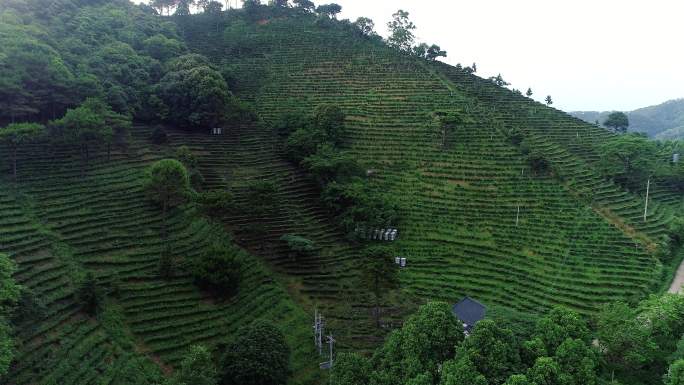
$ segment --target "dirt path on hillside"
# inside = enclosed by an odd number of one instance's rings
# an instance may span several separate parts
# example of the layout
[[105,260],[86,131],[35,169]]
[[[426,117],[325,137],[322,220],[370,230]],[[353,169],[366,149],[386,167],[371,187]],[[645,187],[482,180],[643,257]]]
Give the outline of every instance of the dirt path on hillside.
[[678,268],[672,283],[668,291],[670,293],[678,293],[682,291],[682,285],[684,285],[684,261],[683,261]]

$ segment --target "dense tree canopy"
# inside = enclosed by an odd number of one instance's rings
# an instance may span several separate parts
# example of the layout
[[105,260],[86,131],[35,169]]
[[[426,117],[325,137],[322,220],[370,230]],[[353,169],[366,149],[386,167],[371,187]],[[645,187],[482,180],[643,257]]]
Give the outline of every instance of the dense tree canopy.
[[235,102],[222,75],[210,65],[207,59],[197,54],[190,54],[173,59],[168,66],[168,71],[157,87],[159,98],[169,107],[168,121],[180,127],[197,129],[198,128],[219,127],[230,118],[230,114],[236,109]]
[[289,374],[289,362],[290,350],[285,341],[283,333],[270,323],[262,320],[258,320],[248,326],[244,327],[237,333],[237,337],[226,349],[221,358],[220,367],[222,371],[220,385],[285,385]]
[[627,116],[624,112],[612,112],[603,123],[603,125],[612,129],[616,132],[622,133],[626,132],[629,125],[629,120]]

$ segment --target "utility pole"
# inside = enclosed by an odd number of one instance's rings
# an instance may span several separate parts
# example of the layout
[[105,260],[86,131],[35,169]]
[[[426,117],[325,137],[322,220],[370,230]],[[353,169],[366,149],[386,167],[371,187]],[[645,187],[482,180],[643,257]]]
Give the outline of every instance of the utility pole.
[[329,367],[332,368],[333,364],[333,346],[336,341],[334,339],[332,334],[331,334],[327,337],[327,341],[329,344]]
[[645,223],[647,219],[648,202],[650,190],[650,177],[647,182],[647,186],[645,202],[644,216],[643,218]]
[[518,227],[519,221],[520,208],[520,204],[519,203],[517,207],[516,222],[516,227]]
[[323,319],[321,314],[319,314],[316,308],[315,312],[314,323],[313,327],[314,331],[314,341],[315,345],[318,349],[319,355],[322,355],[322,345],[323,323]]

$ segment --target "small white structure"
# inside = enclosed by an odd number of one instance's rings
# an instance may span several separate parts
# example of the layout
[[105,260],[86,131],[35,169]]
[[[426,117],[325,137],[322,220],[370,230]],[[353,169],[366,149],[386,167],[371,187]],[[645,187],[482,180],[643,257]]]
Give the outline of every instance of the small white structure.
[[673,163],[677,163],[679,162],[680,154],[678,153],[674,153],[673,156],[672,161]]
[[214,135],[222,135],[223,133],[223,128],[221,127],[214,127],[213,129],[212,127],[211,134]]
[[400,260],[400,267],[402,268],[406,267],[406,265],[407,259],[402,257]]

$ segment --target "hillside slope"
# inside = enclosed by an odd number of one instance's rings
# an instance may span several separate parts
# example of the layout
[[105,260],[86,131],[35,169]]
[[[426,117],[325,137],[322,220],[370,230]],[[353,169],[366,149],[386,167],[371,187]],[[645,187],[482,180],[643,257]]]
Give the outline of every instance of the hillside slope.
[[[153,380],[153,375],[145,381],[143,373],[157,373],[160,366],[165,371],[177,364],[190,345],[200,343],[212,346],[229,341],[239,328],[257,318],[270,319],[287,331],[288,342],[293,350],[293,366],[296,381],[308,383],[317,376],[317,359],[309,342],[309,318],[290,298],[259,261],[253,259],[245,266],[239,294],[225,303],[218,302],[196,288],[191,277],[180,268],[172,279],[162,279],[158,273],[159,254],[164,244],[160,237],[161,213],[144,198],[141,181],[145,167],[163,156],[164,150],[154,146],[145,139],[150,132],[139,126],[136,131],[137,138],[126,154],[115,154],[109,162],[103,156],[91,166],[85,177],[80,177],[80,166],[69,151],[46,152],[39,146],[28,148],[22,155],[25,175],[16,187],[7,181],[0,181],[0,210],[5,225],[0,232],[0,251],[7,252],[17,261],[20,269],[17,278],[21,284],[33,290],[37,299],[46,305],[46,313],[39,319],[33,319],[19,327],[19,354],[9,376],[12,384],[58,383],[69,384],[115,384],[146,383]],[[209,225],[188,208],[173,213],[169,238],[175,257],[186,259],[202,253],[208,245]],[[86,272],[94,272],[100,286],[108,289],[108,311],[93,318],[81,312],[74,295],[78,279]]]
[[[248,26],[241,34],[244,41],[219,42],[222,36],[213,36],[206,30],[188,30],[188,46],[235,70],[237,79],[250,79],[246,71],[263,74],[263,82],[238,81],[241,96],[253,101],[262,117],[271,122],[290,109],[309,110],[322,102],[341,106],[348,115],[347,149],[377,172],[377,187],[402,199],[404,206],[400,240],[395,245],[397,254],[408,257],[409,267],[401,273],[403,286],[410,294],[453,301],[468,293],[486,302],[531,311],[561,303],[589,313],[606,301],[644,295],[660,278],[661,265],[648,251],[669,220],[668,210],[656,204],[651,206],[647,223],[642,222],[643,200],[602,179],[592,168],[597,159],[596,148],[610,134],[560,112],[535,103],[446,65],[428,65],[356,37],[342,28],[316,26],[310,18],[270,19]],[[544,153],[557,169],[557,176],[532,176],[523,155],[505,139],[503,128],[518,126],[535,149]],[[429,114],[440,109],[465,112],[473,122],[457,130],[448,149],[443,149]],[[250,52],[238,51],[233,47],[249,44]],[[516,227],[516,212],[520,205],[519,223]]]

